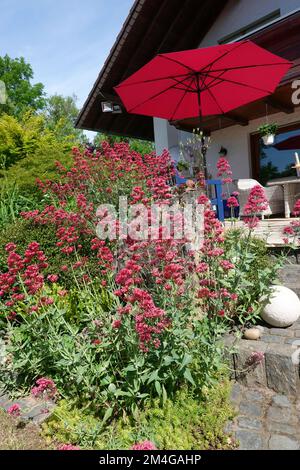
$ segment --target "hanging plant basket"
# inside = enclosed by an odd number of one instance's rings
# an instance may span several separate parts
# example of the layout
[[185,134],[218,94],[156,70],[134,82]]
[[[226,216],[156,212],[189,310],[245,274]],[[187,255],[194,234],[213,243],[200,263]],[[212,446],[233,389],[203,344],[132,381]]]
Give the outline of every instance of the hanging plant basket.
[[258,130],[260,133],[263,140],[264,145],[273,145],[275,140],[275,137],[277,130],[278,127],[276,123],[272,123],[270,124],[265,124],[259,127]]
[[270,135],[266,135],[262,136],[263,141],[264,145],[273,145],[275,140],[275,134],[268,134]]

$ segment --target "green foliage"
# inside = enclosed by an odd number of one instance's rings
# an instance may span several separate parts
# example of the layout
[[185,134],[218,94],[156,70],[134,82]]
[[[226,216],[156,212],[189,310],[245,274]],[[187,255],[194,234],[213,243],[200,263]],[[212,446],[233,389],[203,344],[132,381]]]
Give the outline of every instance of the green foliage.
[[20,211],[29,210],[33,208],[33,201],[27,198],[21,194],[17,187],[13,185],[9,186],[5,183],[0,186],[0,238],[1,242],[0,251],[0,267],[1,265],[1,255],[3,256],[4,245],[7,239],[5,238],[1,239],[1,230],[3,230],[10,224],[17,224],[18,215]]
[[275,135],[277,131],[278,126],[277,123],[272,123],[268,124],[264,124],[260,126],[259,126],[257,130],[260,132],[261,136],[271,135]]
[[[7,254],[5,250],[5,246],[9,241],[16,244],[20,253],[24,252],[30,242],[35,241],[39,243],[50,263],[49,267],[45,271],[45,275],[56,273],[60,273],[60,283],[62,287],[67,288],[74,286],[75,280],[75,276],[71,266],[78,260],[76,253],[67,256],[63,254],[57,245],[56,228],[50,224],[40,225],[28,220],[16,219],[17,214],[20,210],[33,209],[30,207],[31,201],[20,196],[15,203],[11,203],[12,207],[13,215],[9,214],[10,206],[3,205],[3,223],[1,228],[1,200],[0,203],[0,272],[5,271],[7,264]],[[85,266],[85,272],[89,274],[92,278],[96,278],[99,274],[98,259],[90,256]],[[86,255],[90,254],[87,245],[83,245],[82,255]],[[61,266],[65,264],[70,268],[65,272],[61,271]],[[5,225],[9,218],[16,222]],[[81,271],[76,271],[77,279],[80,279]],[[38,208],[37,203],[33,208]],[[22,201],[25,205],[20,205]]]
[[74,136],[67,136],[62,140],[58,140],[56,136],[56,130],[49,130],[46,125],[45,119],[43,115],[34,115],[30,113],[25,113],[23,117],[19,120],[14,117],[5,114],[0,117],[0,178],[5,178],[5,183],[9,186],[17,186],[24,195],[33,195],[36,193],[40,194],[37,188],[36,181],[37,177],[42,180],[52,178],[57,179],[58,173],[55,166],[55,162],[59,161],[68,166],[72,160],[69,154],[71,148],[76,142]]
[[232,447],[231,441],[224,432],[224,427],[229,420],[233,418],[234,413],[229,401],[230,385],[227,380],[221,380],[212,388],[207,388],[203,397],[192,397],[186,388],[179,390],[173,400],[167,399],[163,407],[157,399],[148,404],[144,410],[138,412],[135,417],[125,415],[112,421],[109,426],[106,426],[86,409],[84,410],[76,408],[72,403],[65,400],[60,401],[53,414],[43,428],[48,439],[55,437],[58,441],[75,443],[82,448],[93,449],[129,449],[134,443],[146,440],[150,440],[155,443],[159,450],[168,450],[227,449]]
[[234,313],[236,320],[243,324],[250,322],[255,322],[259,317],[264,305],[259,299],[265,295],[266,303],[269,297],[270,285],[276,280],[278,271],[282,264],[283,257],[271,257],[264,241],[252,236],[247,236],[241,229],[233,229],[226,232],[225,247],[226,256],[235,264],[235,268],[231,271],[224,284],[226,286],[235,286],[235,290],[238,297],[238,304]]
[[79,111],[76,105],[77,97],[74,95],[65,97],[61,95],[56,94],[48,97],[45,112],[47,127],[54,132],[58,140],[63,140],[67,136],[73,136],[82,142],[87,141],[82,131],[74,128],[76,118],[77,118]]
[[94,137],[93,144],[94,146],[99,147],[103,141],[108,141],[112,146],[116,143],[127,142],[130,146],[131,149],[143,155],[151,153],[155,151],[154,143],[150,141],[143,140],[130,138],[126,138],[119,136],[110,135],[108,134],[99,133]]
[[[1,374],[8,389],[28,389],[38,377],[47,376],[52,378],[63,396],[76,399],[78,404],[88,404],[105,419],[105,414],[119,413],[122,408],[136,414],[139,407],[154,397],[159,397],[162,404],[172,396],[181,384],[188,384],[192,393],[213,382],[222,365],[222,349],[218,341],[221,331],[217,324],[212,326],[207,318],[199,321],[192,310],[189,315],[172,304],[173,322],[172,327],[164,335],[161,348],[150,351],[146,354],[140,349],[136,332],[132,325],[135,316],[126,315],[119,330],[113,326],[114,315],[119,305],[119,299],[113,295],[114,285],[111,280],[105,289],[96,284],[91,284],[73,288],[66,297],[61,298],[58,294],[60,290],[58,286],[47,287],[34,298],[28,296],[13,306],[21,325],[8,328],[9,345],[8,350],[13,359],[2,367]],[[38,313],[28,313],[29,309],[45,296],[55,299],[53,305],[39,309]]]
[[0,78],[5,84],[7,96],[7,102],[4,104],[0,104],[0,115],[4,113],[14,116],[20,116],[29,109],[35,111],[43,109],[45,105],[45,101],[44,86],[40,83],[32,84],[31,81],[33,78],[33,71],[30,64],[26,63],[23,57],[13,59],[6,55],[2,57],[0,55]]

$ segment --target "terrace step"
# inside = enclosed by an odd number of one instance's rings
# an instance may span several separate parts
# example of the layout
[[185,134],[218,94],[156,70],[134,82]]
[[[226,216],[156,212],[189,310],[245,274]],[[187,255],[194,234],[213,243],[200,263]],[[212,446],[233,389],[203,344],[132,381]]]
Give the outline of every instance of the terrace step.
[[[227,348],[227,357],[229,358],[233,379],[245,386],[252,387],[265,387],[282,394],[296,398],[300,392],[299,366],[300,348],[300,318],[295,324],[288,328],[274,328],[270,326],[262,325],[258,326],[261,330],[262,334],[259,340],[250,340],[237,338],[233,335],[228,335],[223,339]],[[251,358],[256,352],[260,352],[264,354],[263,360],[258,364],[251,364]]]
[[300,265],[298,264],[285,264],[279,273],[279,279],[282,284],[296,292],[297,295],[300,296]]

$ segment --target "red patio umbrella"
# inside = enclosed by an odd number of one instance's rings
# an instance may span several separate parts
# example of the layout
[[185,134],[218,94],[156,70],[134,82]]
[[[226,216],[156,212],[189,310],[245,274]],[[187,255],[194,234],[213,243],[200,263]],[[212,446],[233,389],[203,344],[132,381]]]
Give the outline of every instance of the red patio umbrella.
[[252,101],[257,100],[274,92],[276,87],[292,63],[275,55],[249,41],[243,41],[230,44],[158,55],[135,73],[115,87],[127,111],[131,113],[146,115],[163,118],[171,121],[194,117],[223,114]]

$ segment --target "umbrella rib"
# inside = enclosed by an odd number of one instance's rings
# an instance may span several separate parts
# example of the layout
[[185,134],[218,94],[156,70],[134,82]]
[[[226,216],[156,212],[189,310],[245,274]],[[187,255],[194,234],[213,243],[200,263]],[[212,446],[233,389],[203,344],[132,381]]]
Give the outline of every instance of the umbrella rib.
[[162,54],[158,54],[160,58],[161,57],[165,59],[175,63],[186,68],[187,69],[191,72],[196,72],[196,70],[191,67],[190,67],[185,64],[181,62],[176,60],[176,59],[171,58],[166,55]]
[[[193,80],[194,76],[195,75],[187,75],[187,79],[190,78],[192,78],[191,79],[188,85],[187,84],[185,89],[179,88],[177,88],[175,85],[174,88],[183,90],[187,89],[188,91],[192,92],[196,92],[196,90],[191,87],[191,84]],[[176,79],[177,78],[171,78],[179,85],[183,85],[185,80],[184,80],[181,82]]]
[[235,48],[228,50],[223,54],[220,56],[216,58],[211,62],[203,66],[199,71],[200,72],[208,67],[211,67],[214,63],[218,61],[230,53],[234,51],[239,47],[243,45],[249,41],[242,41],[237,44]]
[[[141,106],[155,98],[156,98],[166,92],[173,88],[178,84],[176,83],[168,87],[153,95],[142,102],[136,105],[132,108],[129,109],[128,112],[132,112],[133,111],[140,106]],[[186,78],[183,80],[184,81]]]
[[182,74],[171,76],[173,75],[151,79],[139,81],[137,82],[120,84],[113,88],[115,89],[132,86],[133,85],[137,85],[147,83],[155,82],[163,80],[172,79],[182,77],[187,77],[190,75],[188,73]]
[[[188,92],[190,92],[187,87],[185,91],[183,94],[183,95],[177,104],[174,111],[171,116],[170,121],[172,121],[178,109],[185,97]],[[190,85],[194,79],[194,76],[193,76],[190,81]]]
[[209,88],[207,90],[210,95],[213,99],[216,104],[220,110],[221,112],[221,114],[225,114],[224,110],[222,108],[218,102],[216,98]]
[[[220,110],[222,114],[225,114],[222,108],[218,102],[216,98],[209,88],[208,86],[207,88],[206,88],[208,92]],[[205,80],[207,77],[203,78],[202,79],[202,85],[205,85]]]
[[[220,72],[224,71],[224,72],[228,71],[229,72],[233,70],[245,69],[261,67],[266,67],[282,65],[287,65],[287,62],[276,62],[278,63],[262,64],[256,64],[240,66],[223,68],[224,69],[215,69],[211,70],[210,68],[210,71],[215,72]],[[206,69],[202,69],[201,72],[206,72]]]
[[[206,73],[209,77],[218,79],[222,82],[226,82],[231,83],[242,86],[257,90],[258,91],[262,91],[268,93],[270,93],[270,90],[268,90],[264,89],[240,82],[224,78],[221,78],[212,76],[208,73]],[[215,84],[208,88],[216,87],[215,86],[219,85],[220,81],[219,83]]]

